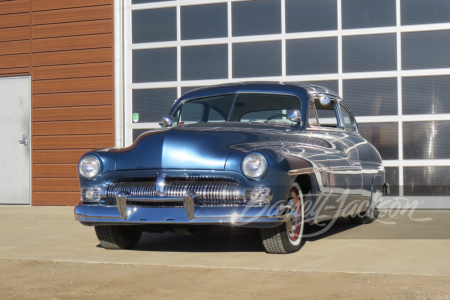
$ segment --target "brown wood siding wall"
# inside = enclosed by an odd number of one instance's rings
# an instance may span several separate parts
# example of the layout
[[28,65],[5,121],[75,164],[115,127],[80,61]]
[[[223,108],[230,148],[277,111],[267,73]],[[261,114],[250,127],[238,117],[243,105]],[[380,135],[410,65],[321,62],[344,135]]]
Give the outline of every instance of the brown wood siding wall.
[[12,76],[29,75],[30,73],[31,57],[31,27],[30,0],[11,0],[9,1],[0,1],[0,76]]
[[0,0],[0,76],[11,76],[32,75],[32,205],[73,205],[79,202],[79,193],[77,164],[80,157],[91,149],[114,146],[114,97],[113,0]]
[[79,202],[79,193],[77,163],[82,154],[92,149],[114,146],[114,94],[113,9],[112,0],[32,0],[32,53],[33,137],[32,143],[33,149],[33,205],[73,205]]

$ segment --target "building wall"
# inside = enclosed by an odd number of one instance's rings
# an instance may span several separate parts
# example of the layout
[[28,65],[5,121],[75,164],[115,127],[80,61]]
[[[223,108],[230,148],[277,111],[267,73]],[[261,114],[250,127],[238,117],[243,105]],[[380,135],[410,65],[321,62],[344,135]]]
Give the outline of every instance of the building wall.
[[30,11],[31,5],[29,0],[16,0],[14,1],[0,1],[0,76],[30,75],[31,57],[31,16]]
[[0,1],[0,76],[31,75],[32,85],[32,205],[73,205],[79,202],[79,193],[77,163],[82,154],[92,149],[113,146],[114,142],[114,86],[113,9],[112,0],[16,0],[12,1]]

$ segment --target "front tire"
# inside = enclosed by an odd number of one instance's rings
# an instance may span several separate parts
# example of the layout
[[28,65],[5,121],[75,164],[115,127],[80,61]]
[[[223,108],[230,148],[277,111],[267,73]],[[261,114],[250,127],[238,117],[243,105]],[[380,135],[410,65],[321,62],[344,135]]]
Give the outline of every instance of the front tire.
[[301,248],[301,242],[304,225],[304,208],[303,196],[300,187],[297,183],[294,183],[290,190],[286,206],[290,206],[290,210],[286,213],[290,215],[286,222],[274,228],[264,228],[260,229],[262,241],[266,251],[272,254],[284,254],[296,252]]
[[126,249],[133,248],[138,242],[143,232],[138,230],[130,226],[112,226],[108,225],[106,226],[95,226],[95,231],[98,239],[103,248],[108,249]]

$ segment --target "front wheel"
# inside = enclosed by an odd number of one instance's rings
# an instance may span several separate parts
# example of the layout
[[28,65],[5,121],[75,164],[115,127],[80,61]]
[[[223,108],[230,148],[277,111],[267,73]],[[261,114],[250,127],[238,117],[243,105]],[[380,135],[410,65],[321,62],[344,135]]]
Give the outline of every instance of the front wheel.
[[286,205],[288,208],[285,215],[287,219],[285,223],[273,228],[264,228],[260,229],[262,241],[266,251],[273,254],[284,254],[296,252],[301,248],[301,242],[304,225],[304,213],[303,206],[304,208],[303,196],[300,187],[296,182],[291,187]]
[[136,229],[130,226],[122,226],[118,225],[114,226],[106,225],[108,226],[95,226],[95,231],[98,239],[101,245],[106,249],[126,249],[133,248],[138,242],[141,236],[142,231]]

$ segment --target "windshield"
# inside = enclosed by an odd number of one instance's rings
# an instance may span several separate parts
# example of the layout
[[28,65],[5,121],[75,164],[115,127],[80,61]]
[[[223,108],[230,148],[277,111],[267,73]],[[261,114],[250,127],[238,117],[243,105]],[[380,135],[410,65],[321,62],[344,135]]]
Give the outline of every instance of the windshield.
[[292,110],[301,110],[301,103],[298,97],[289,95],[269,94],[243,93],[237,96],[233,108],[232,108],[235,96],[235,94],[231,94],[195,99],[185,102],[179,107],[174,116],[175,121],[173,125],[182,125],[191,123],[206,122],[224,122],[228,121],[235,122],[277,122],[289,124],[296,124],[287,118],[288,112]]

